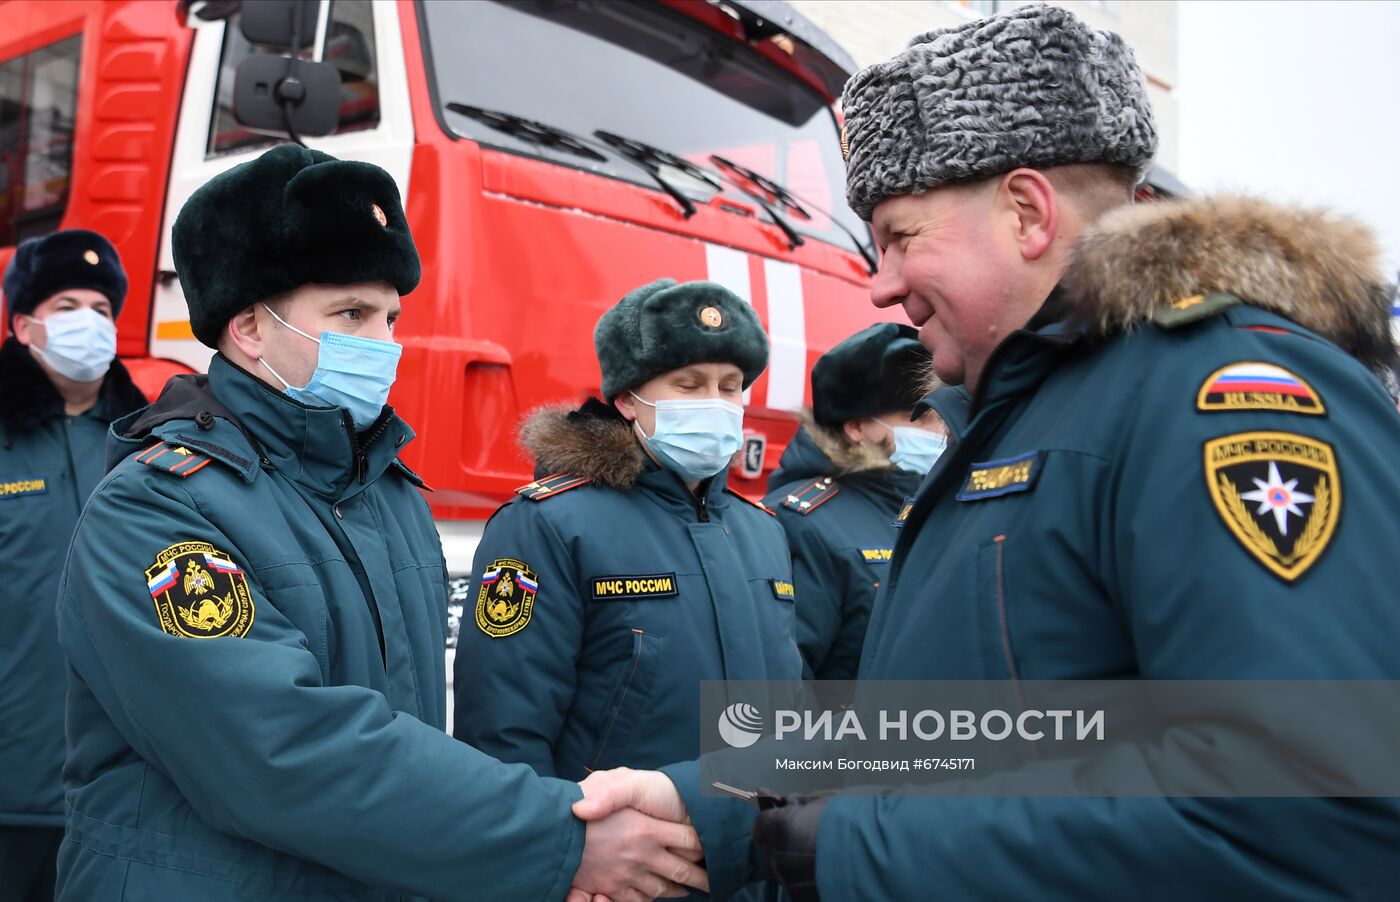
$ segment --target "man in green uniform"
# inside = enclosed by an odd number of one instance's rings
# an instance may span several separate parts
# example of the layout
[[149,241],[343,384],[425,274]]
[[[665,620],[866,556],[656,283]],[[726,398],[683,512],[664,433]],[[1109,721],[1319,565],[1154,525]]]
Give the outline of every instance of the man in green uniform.
[[[903,306],[950,388],[932,397],[955,439],[920,491],[897,541],[888,581],[872,615],[859,677],[871,680],[1392,680],[1399,678],[1400,586],[1400,421],[1376,374],[1394,366],[1386,284],[1373,237],[1362,226],[1334,216],[1232,197],[1130,207],[1133,187],[1157,144],[1141,74],[1119,37],[1089,29],[1064,10],[1038,4],[916,38],[901,55],[858,73],[847,86],[848,200],[872,225],[885,253],[871,293],[877,307]],[[1236,899],[1393,898],[1400,865],[1400,807],[1391,799],[1103,798],[1087,788],[1083,797],[840,797],[761,813],[754,832],[795,899],[895,898]],[[1151,748],[1121,746],[1117,764],[1152,770]],[[1074,777],[1095,785],[1092,767]]]
[[413,433],[385,402],[402,348],[392,340],[400,301],[419,282],[419,262],[392,179],[380,169],[287,144],[222,174],[194,193],[174,224],[174,252],[196,337],[217,350],[207,377],[176,378],[153,406],[114,425],[114,467],[93,495],[78,525],[59,598],[59,633],[70,667],[66,837],[59,856],[58,898],[75,902],[127,899],[550,899],[573,887],[623,898],[652,897],[681,883],[704,888],[692,829],[625,810],[585,825],[570,809],[588,793],[573,782],[539,777],[528,766],[504,764],[444,734],[446,582],[442,552],[418,480],[397,458]]
[[57,639],[54,609],[64,557],[82,506],[104,472],[104,447],[109,423],[147,403],[116,356],[116,319],[124,302],[128,283],[116,250],[103,236],[86,230],[67,230],[20,244],[4,275],[4,299],[11,334],[0,346],[0,576],[0,775],[0,884],[13,900],[53,900],[56,855],[63,833],[64,699],[67,685],[63,655]]
[[473,591],[475,625],[463,629],[455,664],[456,736],[504,760],[528,763],[541,773],[582,780],[592,770],[616,767],[654,768],[699,755],[699,690],[702,679],[798,679],[802,668],[794,637],[794,600],[789,548],[772,512],[727,489],[728,466],[742,443],[743,391],[767,367],[768,341],[750,305],[715,283],[661,280],[632,291],[601,318],[594,334],[606,403],[593,399],[577,410],[551,406],[532,415],[522,429],[522,444],[536,458],[539,477],[491,518],[475,556]]
[[881,322],[848,337],[819,358],[811,373],[813,404],[770,478],[766,504],[776,510],[792,549],[794,581],[802,602],[797,606],[799,643],[807,679],[854,680],[873,600],[889,568],[901,510],[947,444],[937,414],[927,413],[911,423],[911,410],[924,393],[930,358],[911,326]]

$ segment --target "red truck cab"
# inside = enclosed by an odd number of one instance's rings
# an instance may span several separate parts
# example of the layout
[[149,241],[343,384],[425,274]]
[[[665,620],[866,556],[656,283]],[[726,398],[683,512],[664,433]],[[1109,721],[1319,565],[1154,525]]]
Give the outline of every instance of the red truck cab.
[[[338,122],[333,134],[305,140],[310,147],[383,166],[398,182],[425,271],[396,332],[406,349],[391,401],[419,434],[404,456],[434,490],[429,496],[453,574],[466,573],[485,518],[533,474],[515,436],[522,417],[540,404],[580,400],[600,389],[591,331],[601,313],[630,289],[660,277],[717,280],[751,302],[772,339],[771,366],[748,393],[744,460],[731,476],[735,487],[755,496],[795,428],[794,412],[809,401],[809,366],[832,344],[885,315],[868,305],[875,250],[869,231],[846,207],[835,100],[852,63],[826,36],[781,3],[689,0],[478,0],[335,0],[320,3],[315,56],[340,73]],[[193,339],[170,251],[170,226],[187,196],[209,178],[285,139],[243,128],[233,113],[235,70],[256,48],[239,31],[240,3],[223,0],[5,0],[0,12],[0,266],[19,240],[60,228],[87,227],[108,235],[123,256],[132,287],[119,324],[119,352],[150,394],[173,372],[204,369],[212,352]]]

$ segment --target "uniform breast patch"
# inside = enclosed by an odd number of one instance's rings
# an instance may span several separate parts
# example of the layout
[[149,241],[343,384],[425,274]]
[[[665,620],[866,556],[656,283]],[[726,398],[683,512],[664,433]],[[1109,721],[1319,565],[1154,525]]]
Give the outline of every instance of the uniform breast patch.
[[775,599],[780,601],[791,602],[795,601],[795,588],[791,581],[773,579],[769,581]]
[[973,464],[962,488],[956,497],[962,501],[972,501],[998,497],[1013,493],[1030,491],[1035,485],[1042,467],[1044,451],[1033,451],[1016,457]]
[[677,575],[673,572],[643,575],[595,577],[591,579],[593,601],[634,600],[677,597],[678,593]]
[[1259,362],[1238,362],[1217,370],[1206,379],[1198,391],[1196,409],[1203,411],[1229,411],[1252,410],[1275,411],[1320,416],[1325,414],[1325,408],[1319,394],[1306,380],[1284,368],[1271,364]]
[[530,620],[535,599],[539,588],[536,574],[523,562],[513,559],[494,559],[483,574],[475,610],[475,620],[480,630],[488,636],[499,638],[510,636],[525,628]]
[[1309,569],[1322,555],[1334,534],[1341,512],[1341,490],[1338,465],[1333,448],[1327,443],[1301,435],[1282,432],[1246,432],[1209,440],[1204,447],[1204,464],[1208,491],[1212,502],[1230,532],[1258,562],[1285,581],[1292,582]]
[[860,551],[862,558],[866,563],[888,563],[892,558],[893,548],[861,548]]
[[161,629],[172,636],[201,639],[247,636],[254,621],[255,607],[244,572],[228,554],[205,542],[187,541],[167,547],[158,554],[152,566],[145,571]]
[[42,494],[47,492],[46,480],[41,477],[18,477],[12,478],[0,479],[0,500],[38,494]]

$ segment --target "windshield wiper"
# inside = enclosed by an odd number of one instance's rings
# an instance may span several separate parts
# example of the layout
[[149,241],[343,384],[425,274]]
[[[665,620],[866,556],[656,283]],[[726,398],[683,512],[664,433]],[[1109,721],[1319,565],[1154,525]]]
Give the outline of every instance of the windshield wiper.
[[448,110],[476,120],[496,130],[539,144],[567,151],[577,156],[597,162],[607,162],[607,157],[588,146],[575,136],[561,129],[509,113],[491,110],[455,102],[450,102],[445,105]]
[[595,130],[594,135],[606,143],[649,173],[657,184],[681,206],[684,218],[688,219],[695,215],[697,209],[693,201],[665,177],[662,166],[668,166],[711,187],[717,192],[723,191],[723,185],[714,177],[688,160],[654,146],[603,130]]
[[[768,177],[714,153],[709,159],[720,168],[737,174],[803,218],[810,219],[810,215],[794,195],[786,188]],[[871,275],[877,274],[879,262],[868,246],[857,238],[854,233],[829,212],[813,206],[833,224],[846,234],[863,258]],[[737,187],[765,207],[776,220],[778,214],[769,207],[766,199],[736,180]]]

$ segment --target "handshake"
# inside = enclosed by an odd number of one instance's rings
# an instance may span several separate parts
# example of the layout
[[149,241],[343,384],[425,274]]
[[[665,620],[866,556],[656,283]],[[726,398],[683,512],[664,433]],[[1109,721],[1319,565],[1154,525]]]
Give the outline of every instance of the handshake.
[[622,769],[593,772],[580,784],[585,797],[573,805],[573,814],[587,823],[583,855],[566,902],[645,902],[657,898],[685,897],[690,887],[708,893],[708,876],[701,864],[703,854],[697,832],[691,824],[682,799],[669,778],[660,772]]

